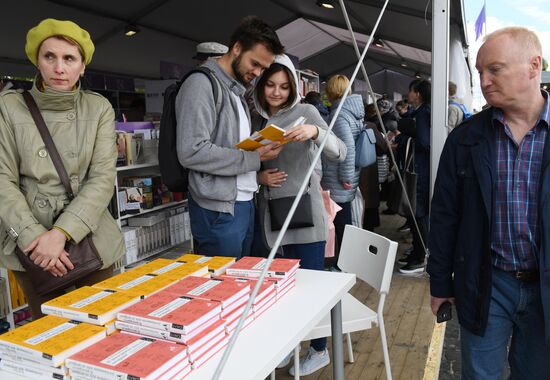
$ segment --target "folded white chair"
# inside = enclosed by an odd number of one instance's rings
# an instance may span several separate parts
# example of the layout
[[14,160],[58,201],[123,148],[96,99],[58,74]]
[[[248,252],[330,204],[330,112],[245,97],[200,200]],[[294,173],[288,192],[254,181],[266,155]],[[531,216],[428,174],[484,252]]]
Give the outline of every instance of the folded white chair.
[[[385,299],[389,291],[397,248],[397,243],[375,233],[350,225],[346,225],[337,266],[344,272],[355,273],[358,278],[364,281],[376,290],[379,294],[379,300],[376,312],[348,293],[342,300],[342,315],[343,333],[346,334],[349,358],[350,363],[354,361],[350,333],[368,329],[375,325],[379,325],[387,379],[392,380],[390,363],[383,317],[383,311]],[[307,340],[331,336],[331,326],[330,313],[303,339]],[[299,379],[299,362],[295,359],[295,379]]]

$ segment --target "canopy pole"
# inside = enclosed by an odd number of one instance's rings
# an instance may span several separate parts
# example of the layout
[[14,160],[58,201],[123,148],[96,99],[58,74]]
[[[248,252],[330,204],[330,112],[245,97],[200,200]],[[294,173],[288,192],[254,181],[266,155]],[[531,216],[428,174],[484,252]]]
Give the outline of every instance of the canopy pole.
[[[387,138],[387,131],[383,122],[376,100],[374,92],[371,85],[362,59],[359,53],[359,48],[343,0],[339,0],[346,23],[348,29],[350,33],[355,51],[357,56],[360,60],[363,75],[367,84],[368,92],[374,101],[374,105],[379,123],[385,135],[384,139],[388,147],[388,151],[391,157],[392,162],[397,168],[397,163],[390,143]],[[406,190],[402,176],[399,170],[396,173],[402,189],[403,189],[402,193],[405,198],[406,202],[411,214],[414,215],[414,211],[412,209],[411,203]],[[425,252],[427,252],[427,247],[420,233],[420,230],[416,218],[412,218],[422,246]],[[374,28],[371,34],[371,39],[374,34]]]
[[[337,108],[328,128],[328,132],[323,139],[306,174],[298,193],[289,211],[289,213],[266,260],[266,264],[261,273],[241,316],[234,332],[225,350],[213,376],[213,380],[219,380],[225,365],[233,349],[241,330],[245,320],[250,310],[268,269],[282,241],[283,237],[287,230],[291,219],[304,192],[309,183],[310,178],[320,157],[343,105],[345,100],[350,92],[353,82],[356,77],[362,62],[373,39],[372,34],[369,39],[350,79],[350,82]],[[384,5],[373,28],[373,34],[377,29],[389,0],[386,0]]]

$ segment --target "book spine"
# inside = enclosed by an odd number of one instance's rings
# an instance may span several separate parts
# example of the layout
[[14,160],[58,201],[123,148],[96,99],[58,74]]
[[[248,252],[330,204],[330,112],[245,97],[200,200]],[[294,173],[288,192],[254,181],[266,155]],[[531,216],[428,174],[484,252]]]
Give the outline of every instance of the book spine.
[[53,366],[53,360],[50,356],[45,355],[41,352],[23,347],[18,345],[5,342],[0,342],[0,357],[20,356],[35,364],[50,366]]
[[92,317],[87,313],[75,311],[69,309],[65,309],[53,306],[42,304],[41,309],[43,314],[52,315],[60,317],[78,321],[85,322],[96,325],[102,325],[106,322],[101,321],[97,318]]
[[[128,374],[121,372],[104,368],[90,364],[77,361],[70,359],[66,359],[66,365],[72,378],[77,378],[109,380],[125,380],[129,379]],[[135,377],[130,378],[135,380]]]
[[[132,323],[137,325],[165,331],[173,331],[171,323],[154,320],[149,319],[132,315],[127,314],[123,313],[118,313],[117,319],[124,322]],[[181,330],[175,330],[174,332],[184,332]]]
[[226,274],[231,276],[244,277],[250,277],[255,278],[259,277],[261,272],[256,270],[241,269],[233,268],[227,268],[226,270]]

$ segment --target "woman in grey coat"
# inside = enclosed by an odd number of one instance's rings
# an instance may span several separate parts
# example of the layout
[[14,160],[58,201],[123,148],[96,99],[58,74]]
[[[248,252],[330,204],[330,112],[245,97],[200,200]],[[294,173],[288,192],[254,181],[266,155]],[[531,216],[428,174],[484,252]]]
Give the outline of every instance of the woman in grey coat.
[[335,75],[328,80],[326,88],[328,98],[332,103],[330,119],[337,117],[333,128],[334,134],[345,143],[348,152],[346,158],[343,162],[333,162],[323,156],[323,175],[321,183],[324,190],[329,190],[331,197],[342,209],[336,215],[334,222],[336,239],[335,256],[327,261],[327,266],[336,266],[345,226],[352,223],[351,202],[355,199],[356,190],[359,184],[360,168],[355,166],[355,143],[363,126],[363,120],[365,115],[362,95],[350,95],[346,98],[339,114],[334,115],[349,84],[349,79],[343,75]]
[[[268,199],[273,199],[296,196],[315,155],[317,149],[327,132],[327,126],[314,106],[307,104],[299,104],[298,80],[293,64],[285,54],[277,57],[273,63],[258,80],[254,93],[255,106],[262,118],[253,125],[254,130],[259,130],[265,125],[274,124],[286,130],[285,138],[289,141],[276,159],[262,163],[262,170],[259,174],[259,182],[261,186],[258,196],[258,213],[262,234],[268,246],[272,247],[279,231],[272,230]],[[311,176],[309,190],[313,221],[313,227],[289,229],[282,240],[282,252],[284,257],[300,259],[300,268],[323,270],[325,246],[328,230],[327,216],[322,199],[319,175],[314,172]],[[307,375],[329,364],[330,360],[326,347],[326,337],[312,341],[307,354],[300,361],[300,374]],[[345,159],[346,149],[344,143],[331,133],[324,149],[324,154],[332,160],[341,161]],[[299,125],[292,125],[301,117],[306,117],[306,122]],[[290,360],[292,353],[279,365],[283,368]],[[294,368],[290,368],[290,374],[294,375]]]

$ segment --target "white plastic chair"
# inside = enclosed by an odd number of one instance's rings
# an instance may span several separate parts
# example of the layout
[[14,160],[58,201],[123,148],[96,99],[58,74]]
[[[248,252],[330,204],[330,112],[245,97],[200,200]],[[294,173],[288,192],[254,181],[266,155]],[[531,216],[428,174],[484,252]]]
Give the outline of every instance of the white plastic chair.
[[[384,302],[389,291],[397,248],[397,243],[375,233],[350,225],[346,225],[337,266],[344,272],[355,273],[357,277],[376,289],[379,294],[379,300],[377,310],[372,310],[348,293],[342,300],[342,315],[343,333],[346,334],[348,350],[349,362],[354,363],[350,332],[370,329],[373,323],[379,325],[387,379],[392,379],[383,315]],[[308,340],[331,336],[331,319],[329,313],[303,340]],[[299,379],[299,362],[296,354],[299,349],[299,345],[295,349],[295,379]]]

